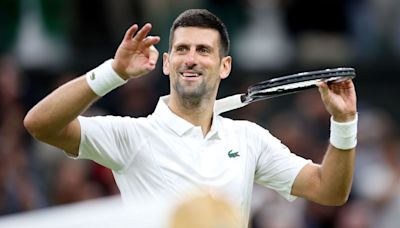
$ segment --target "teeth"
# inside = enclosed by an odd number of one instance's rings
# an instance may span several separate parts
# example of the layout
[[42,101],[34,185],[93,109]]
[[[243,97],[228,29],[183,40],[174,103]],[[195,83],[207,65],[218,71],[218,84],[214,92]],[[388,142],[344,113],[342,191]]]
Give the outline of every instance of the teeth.
[[197,73],[183,73],[182,75],[185,77],[197,77],[200,75]]

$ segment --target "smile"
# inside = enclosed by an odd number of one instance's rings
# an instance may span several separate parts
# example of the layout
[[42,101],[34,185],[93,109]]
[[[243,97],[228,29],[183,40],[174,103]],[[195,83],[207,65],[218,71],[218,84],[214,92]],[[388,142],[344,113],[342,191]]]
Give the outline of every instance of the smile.
[[196,77],[201,76],[201,73],[199,72],[186,71],[184,72],[179,73],[184,77]]
[[187,71],[185,72],[180,72],[180,75],[185,79],[193,79],[198,78],[203,74],[199,72],[195,72]]

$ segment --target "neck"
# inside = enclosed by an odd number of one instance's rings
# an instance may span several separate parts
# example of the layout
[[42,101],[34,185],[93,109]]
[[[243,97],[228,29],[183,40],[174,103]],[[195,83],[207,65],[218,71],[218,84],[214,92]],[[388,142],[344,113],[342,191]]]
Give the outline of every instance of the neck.
[[202,130],[204,136],[210,131],[212,122],[213,111],[214,107],[215,99],[207,99],[195,100],[185,99],[181,97],[172,94],[169,100],[168,105],[172,112],[189,122],[196,126],[200,126]]

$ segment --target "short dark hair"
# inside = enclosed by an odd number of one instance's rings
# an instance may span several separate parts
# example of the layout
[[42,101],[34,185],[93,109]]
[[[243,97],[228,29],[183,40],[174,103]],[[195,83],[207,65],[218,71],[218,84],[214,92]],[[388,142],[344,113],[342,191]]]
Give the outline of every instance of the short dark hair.
[[192,27],[209,28],[217,30],[220,36],[220,52],[220,56],[227,56],[229,52],[230,46],[230,41],[226,26],[224,24],[217,16],[205,9],[190,9],[181,13],[175,20],[172,25],[170,30],[169,41],[169,51],[171,51],[174,36],[174,32],[177,28],[182,27]]

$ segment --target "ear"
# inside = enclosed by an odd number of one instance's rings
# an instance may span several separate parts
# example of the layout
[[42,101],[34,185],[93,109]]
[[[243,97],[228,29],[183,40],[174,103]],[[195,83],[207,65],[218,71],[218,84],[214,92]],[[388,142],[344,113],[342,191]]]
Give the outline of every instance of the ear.
[[226,56],[222,58],[220,68],[220,78],[223,79],[227,78],[229,75],[231,71],[232,57],[230,56]]
[[163,53],[163,72],[165,75],[169,75],[170,71],[169,70],[169,53]]

